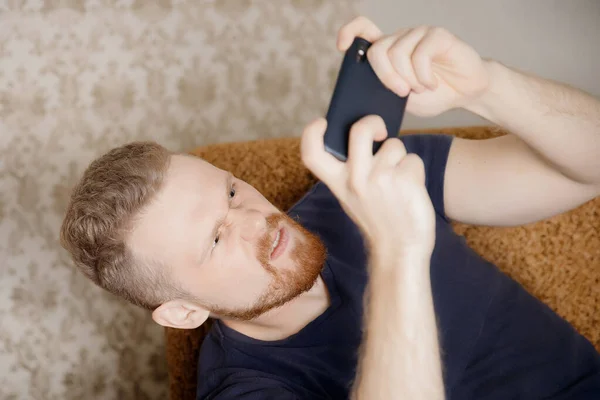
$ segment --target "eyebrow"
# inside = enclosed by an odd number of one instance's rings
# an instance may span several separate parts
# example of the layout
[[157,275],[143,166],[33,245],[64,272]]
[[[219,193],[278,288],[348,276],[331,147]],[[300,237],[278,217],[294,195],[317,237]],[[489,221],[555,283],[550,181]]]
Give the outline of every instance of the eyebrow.
[[[209,241],[215,238],[220,227],[225,221],[225,216],[218,218],[215,223],[211,232],[211,236],[209,237]],[[226,188],[225,192],[226,200],[228,200],[229,191],[232,185],[233,179],[233,174],[229,172],[226,181]],[[209,247],[204,246],[205,250],[203,255],[201,258],[201,264],[205,260],[210,252],[211,243],[210,242],[206,245]]]

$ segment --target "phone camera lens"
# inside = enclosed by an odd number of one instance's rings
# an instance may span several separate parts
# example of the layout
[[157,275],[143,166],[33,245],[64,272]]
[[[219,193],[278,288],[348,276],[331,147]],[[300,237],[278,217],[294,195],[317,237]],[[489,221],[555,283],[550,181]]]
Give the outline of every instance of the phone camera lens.
[[364,47],[362,46],[358,48],[357,52],[356,61],[359,62],[364,60],[366,55],[366,51]]

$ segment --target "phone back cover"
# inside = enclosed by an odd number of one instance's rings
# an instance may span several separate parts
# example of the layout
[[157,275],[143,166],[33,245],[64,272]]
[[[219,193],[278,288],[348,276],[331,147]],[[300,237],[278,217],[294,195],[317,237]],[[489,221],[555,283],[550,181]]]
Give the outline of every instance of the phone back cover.
[[[394,137],[398,135],[404,114],[407,97],[400,97],[384,86],[373,70],[366,56],[357,58],[359,48],[367,49],[370,43],[363,39],[357,38],[345,54],[336,84],[329,109],[326,116],[328,124],[324,139],[326,149],[338,158],[345,161],[347,157],[350,127],[358,120],[368,115],[377,115],[381,116],[386,125],[388,137]],[[373,146],[373,154],[377,151],[383,142],[375,142]]]

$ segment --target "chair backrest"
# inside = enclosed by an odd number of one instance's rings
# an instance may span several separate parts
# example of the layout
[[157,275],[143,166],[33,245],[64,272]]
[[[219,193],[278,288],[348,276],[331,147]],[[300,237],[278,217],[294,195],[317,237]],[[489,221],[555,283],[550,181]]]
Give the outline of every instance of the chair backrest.
[[[462,235],[474,250],[525,286],[530,292],[539,298],[570,322],[600,350],[600,197],[570,212],[538,223],[516,228],[493,228],[454,224],[455,230]],[[240,143],[215,144],[196,149],[191,152],[220,168],[230,171],[239,178],[251,184],[276,206],[286,211],[317,181],[301,163],[298,138],[283,138]],[[166,347],[170,384],[170,396],[172,400],[195,399],[197,362],[200,344],[211,324],[208,323],[193,332],[166,328]],[[468,127],[426,131],[407,131],[402,134],[440,132],[471,139],[482,139],[506,134],[492,127]]]

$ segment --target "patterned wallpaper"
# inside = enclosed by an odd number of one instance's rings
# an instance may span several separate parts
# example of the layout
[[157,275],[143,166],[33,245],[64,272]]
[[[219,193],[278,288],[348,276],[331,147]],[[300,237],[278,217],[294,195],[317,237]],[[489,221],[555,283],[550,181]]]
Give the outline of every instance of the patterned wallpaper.
[[154,139],[177,151],[208,143],[298,135],[306,121],[324,113],[341,57],[335,49],[336,29],[355,16],[355,0],[216,0],[212,1],[122,0],[0,0],[0,399],[164,399],[167,395],[163,332],[147,314],[103,292],[80,276],[58,244],[58,232],[69,189],[92,159],[112,147],[136,139]]

